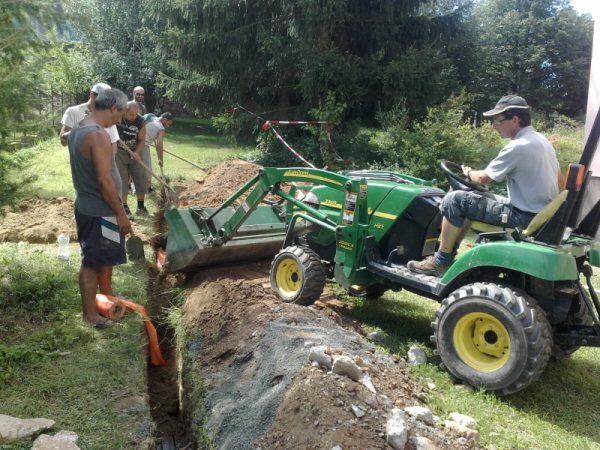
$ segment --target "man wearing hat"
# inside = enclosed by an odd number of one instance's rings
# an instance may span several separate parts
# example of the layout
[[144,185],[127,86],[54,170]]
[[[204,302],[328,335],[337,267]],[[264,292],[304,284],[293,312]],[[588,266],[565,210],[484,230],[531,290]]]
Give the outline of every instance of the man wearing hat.
[[[61,120],[62,127],[60,133],[61,144],[64,146],[68,146],[68,137],[71,130],[82,120],[94,110],[96,99],[102,90],[110,89],[110,86],[104,83],[98,83],[93,86],[89,94],[89,100],[85,103],[67,108]],[[110,137],[113,151],[116,151],[116,143],[118,142],[119,138],[118,132],[115,125],[105,129]]]
[[443,216],[439,250],[435,254],[422,261],[409,261],[408,268],[415,272],[429,275],[442,276],[452,264],[460,243],[470,228],[471,221],[474,220],[498,226],[503,226],[502,219],[504,213],[508,218],[507,228],[519,227],[526,228],[532,218],[556,196],[564,184],[564,179],[559,166],[554,148],[546,138],[532,128],[531,121],[530,107],[523,98],[515,95],[509,95],[501,98],[494,108],[482,115],[494,118],[492,125],[502,138],[512,139],[483,170],[473,170],[469,167],[462,165],[463,173],[471,180],[480,184],[488,184],[493,181],[501,182],[506,178],[507,182],[508,198],[491,194],[483,195],[479,192],[458,190],[449,192],[444,198],[440,207]]

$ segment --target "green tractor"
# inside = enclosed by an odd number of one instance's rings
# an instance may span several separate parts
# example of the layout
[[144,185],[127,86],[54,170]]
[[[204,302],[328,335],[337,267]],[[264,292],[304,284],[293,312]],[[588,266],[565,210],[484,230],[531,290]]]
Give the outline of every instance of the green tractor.
[[[600,209],[598,204],[581,220],[583,196],[590,177],[589,168],[600,134],[600,118],[598,114],[579,164],[570,166],[564,191],[535,217],[526,229],[491,229],[480,233],[471,248],[464,252],[441,278],[411,272],[406,266],[408,261],[421,259],[435,252],[441,228],[441,216],[438,207],[445,194],[435,183],[394,172],[378,171],[350,171],[338,173],[302,168],[264,168],[219,208],[172,209],[165,214],[169,229],[166,252],[167,270],[188,271],[207,266],[272,257],[271,286],[284,302],[309,305],[319,299],[327,279],[332,279],[355,295],[377,296],[388,290],[406,290],[442,303],[433,320],[433,341],[444,368],[459,380],[501,396],[516,392],[526,387],[541,374],[552,355],[559,357],[569,355],[582,346],[600,346],[599,301],[592,283],[592,266],[600,267],[600,245],[595,239]],[[456,164],[445,162],[441,165],[454,189],[482,189],[452,172]],[[280,200],[264,203],[268,194]],[[241,198],[241,207],[231,207],[233,202]]]

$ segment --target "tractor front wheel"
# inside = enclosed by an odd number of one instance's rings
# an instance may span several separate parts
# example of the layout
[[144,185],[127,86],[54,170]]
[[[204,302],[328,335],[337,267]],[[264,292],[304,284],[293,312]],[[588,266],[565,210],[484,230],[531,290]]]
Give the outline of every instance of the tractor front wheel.
[[476,283],[459,288],[443,301],[441,308],[436,313],[436,319],[432,324],[434,332],[432,339],[437,348],[436,354],[440,356],[443,368],[447,370],[455,377],[475,387],[484,389],[499,396],[508,395],[523,389],[541,375],[549,359],[552,346],[551,328],[542,309],[538,305],[534,299],[522,291],[510,287],[487,283]]
[[287,303],[294,303],[304,305],[310,305],[320,298],[325,285],[325,272],[319,256],[310,248],[298,246],[292,246],[282,250],[277,254],[272,263],[270,275],[271,287],[282,300]]

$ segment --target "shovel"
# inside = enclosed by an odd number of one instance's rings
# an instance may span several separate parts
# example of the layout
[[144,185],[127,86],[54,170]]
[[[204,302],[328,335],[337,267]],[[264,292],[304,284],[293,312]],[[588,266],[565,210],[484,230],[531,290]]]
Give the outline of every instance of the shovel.
[[[171,200],[165,187],[163,187],[163,189],[165,192],[164,199],[165,197],[166,201],[167,207],[171,202]],[[162,166],[160,166],[161,175],[163,180],[167,183],[168,183],[168,181],[165,175],[164,170]]]
[[[166,189],[167,196],[173,205],[177,208],[179,204],[179,200],[176,193],[174,189],[173,189],[164,181],[159,177],[145,164],[140,160],[138,161],[146,171],[161,183]],[[133,153],[122,140],[119,139],[119,142],[124,149],[133,157]]]
[[163,150],[164,152],[173,156],[183,161],[188,163],[201,170],[205,172],[205,170],[197,164],[178,155],[170,151],[163,148]]
[[130,236],[126,242],[126,251],[128,256],[131,261],[136,262],[145,262],[145,256],[143,243],[140,237],[135,235],[133,229],[130,232]]

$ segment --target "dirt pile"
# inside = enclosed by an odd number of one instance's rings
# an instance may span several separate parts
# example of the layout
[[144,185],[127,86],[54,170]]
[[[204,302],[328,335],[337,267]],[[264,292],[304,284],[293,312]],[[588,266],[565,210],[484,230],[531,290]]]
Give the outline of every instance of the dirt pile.
[[[180,201],[180,208],[196,207],[200,206],[205,207],[218,207],[228,198],[249,180],[257,174],[261,166],[250,162],[235,159],[230,161],[226,161],[217,165],[209,170],[205,178],[198,180],[187,180],[173,181],[170,185],[177,191]],[[238,207],[240,203],[236,201],[232,204]]]
[[33,198],[21,201],[14,209],[7,208],[5,217],[0,217],[0,241],[15,242],[22,241],[32,243],[55,243],[58,234],[64,229],[69,233],[71,240],[76,239],[76,227],[74,219],[74,212],[73,201],[64,197],[60,197],[47,200]]
[[[183,414],[190,423],[203,423],[214,433],[216,448],[313,449],[340,447],[344,449],[386,448],[386,425],[391,409],[422,405],[427,396],[422,387],[406,375],[406,362],[375,353],[372,345],[356,332],[356,325],[341,314],[347,304],[326,293],[313,307],[284,304],[271,293],[269,283],[269,262],[261,262],[256,264],[208,270],[198,273],[190,282],[181,322],[185,329],[196,330],[182,352],[182,358],[199,362],[202,370],[199,375],[207,391],[203,406],[182,399]],[[311,348],[319,345],[327,346],[333,356],[345,354],[362,361],[375,389],[311,364],[308,357]],[[439,448],[465,448],[451,432],[438,425],[428,425],[409,418],[409,437],[424,436]],[[188,381],[197,374],[187,373],[185,363],[182,378]],[[410,441],[406,448],[416,448]]]

